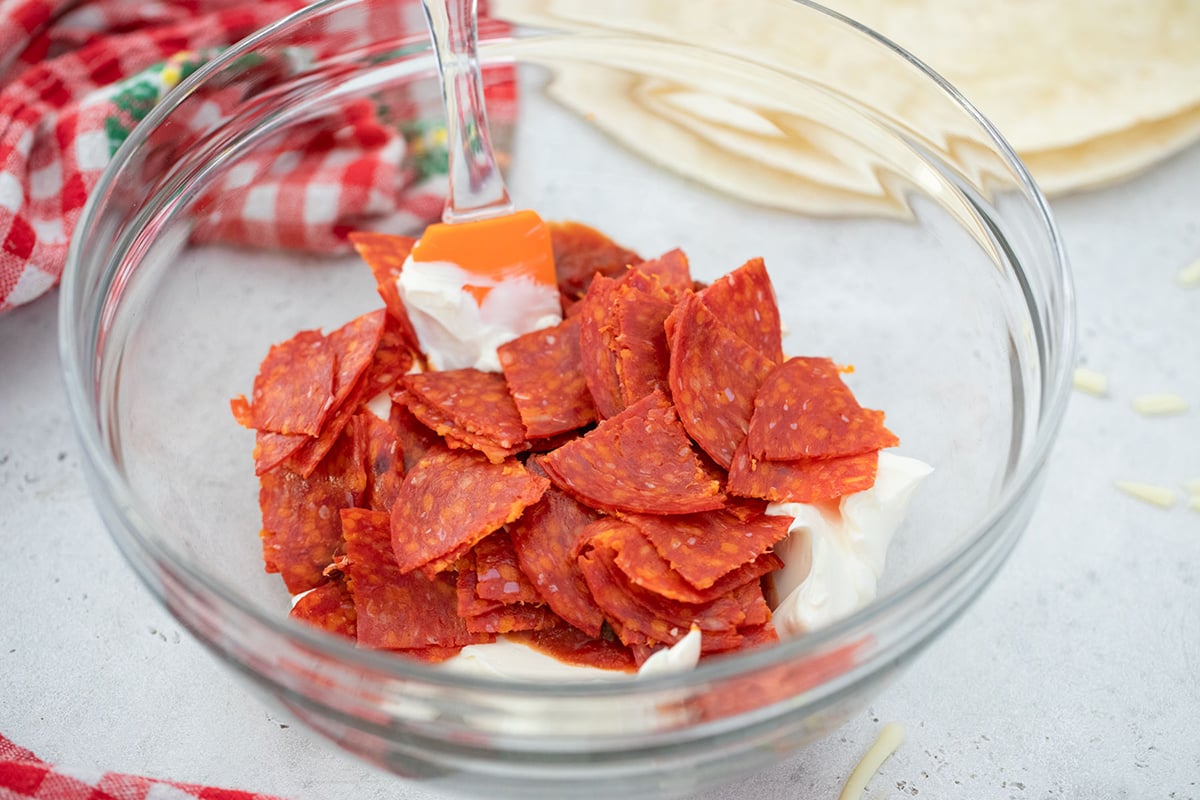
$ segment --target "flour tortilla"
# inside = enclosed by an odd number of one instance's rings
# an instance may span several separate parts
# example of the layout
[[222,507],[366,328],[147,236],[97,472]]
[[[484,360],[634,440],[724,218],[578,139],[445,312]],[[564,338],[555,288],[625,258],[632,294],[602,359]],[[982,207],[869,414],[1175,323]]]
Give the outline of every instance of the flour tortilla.
[[[1024,0],[829,0],[829,6],[898,41],[941,73],[981,109],[1015,147],[1047,193],[1053,195],[1109,184],[1136,172],[1200,139],[1200,2],[1192,0]],[[714,0],[691,0],[683,5],[649,0],[494,0],[495,14],[518,23],[596,32],[632,31],[669,40],[693,42],[798,75],[796,52],[853,90],[854,96],[904,128],[906,119],[937,120],[945,141],[926,144],[949,151],[978,137],[955,121],[955,111],[914,95],[911,80],[883,53],[875,65],[858,49],[838,46],[854,33],[813,32],[790,0],[767,0],[747,6]],[[596,123],[609,130],[635,128],[639,116],[608,119],[604,108],[592,108]],[[827,182],[816,172],[805,177],[813,185]],[[737,183],[734,172],[723,178],[709,183]],[[998,167],[981,164],[982,173]],[[627,134],[626,145],[639,149]]]

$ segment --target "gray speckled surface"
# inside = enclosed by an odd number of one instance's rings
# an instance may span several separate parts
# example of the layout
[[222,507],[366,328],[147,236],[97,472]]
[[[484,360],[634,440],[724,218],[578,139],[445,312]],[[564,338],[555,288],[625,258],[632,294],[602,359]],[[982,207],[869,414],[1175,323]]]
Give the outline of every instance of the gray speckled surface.
[[[1053,204],[1077,275],[1082,362],[1110,375],[1110,397],[1074,396],[1048,476],[1045,494],[1028,532],[1002,573],[965,616],[857,720],[793,760],[710,798],[835,798],[846,775],[884,722],[899,721],[908,729],[908,740],[871,783],[866,798],[1200,798],[1200,514],[1182,503],[1164,511],[1115,492],[1112,481],[1127,478],[1176,486],[1200,474],[1200,290],[1177,287],[1175,273],[1200,255],[1200,148],[1194,148],[1128,184]],[[58,377],[55,332],[57,296],[52,294],[0,318],[0,549],[6,568],[0,600],[0,732],[52,762],[242,787],[294,798],[426,798],[428,793],[366,768],[271,713],[176,625],[136,580],[105,533],[88,496]],[[1136,416],[1129,405],[1135,393],[1178,392],[1193,404],[1189,414],[1155,420]]]

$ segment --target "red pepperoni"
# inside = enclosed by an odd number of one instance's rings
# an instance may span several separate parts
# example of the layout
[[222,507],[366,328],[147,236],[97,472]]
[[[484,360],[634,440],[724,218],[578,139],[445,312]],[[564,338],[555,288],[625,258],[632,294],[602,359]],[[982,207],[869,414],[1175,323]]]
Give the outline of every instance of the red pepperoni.
[[444,574],[428,578],[418,571],[403,574],[392,556],[389,514],[382,512],[353,508],[341,511],[341,521],[346,543],[345,572],[349,579],[357,613],[357,633],[359,646],[383,649],[423,649],[433,647],[444,648],[491,641],[491,636],[470,632],[457,613],[456,589],[453,574]]
[[354,436],[341,436],[319,469],[307,478],[283,466],[274,469],[261,476],[260,501],[263,516],[262,545],[267,571],[278,571],[292,595],[325,583],[323,571],[343,551],[343,539],[338,511],[359,504],[366,485],[363,461]]
[[782,567],[782,561],[772,553],[766,552],[725,571],[720,578],[705,589],[698,589],[690,584],[659,552],[639,528],[635,525],[619,528],[607,542],[616,552],[615,563],[634,585],[674,601],[695,604],[708,603],[740,586]]
[[664,288],[668,293],[677,296],[692,288],[693,283],[690,273],[689,261],[685,253],[679,249],[674,249],[659,257],[636,264],[635,269],[645,274],[657,277]]
[[255,379],[250,409],[252,428],[279,433],[317,436],[334,404],[335,354],[319,330],[301,331],[290,339],[271,347]]
[[596,274],[609,276],[622,274],[628,265],[638,263],[643,260],[635,253],[616,244],[610,239],[594,229],[582,224],[569,222],[548,222],[559,288],[565,298],[577,299],[585,293]]
[[397,282],[405,262],[416,240],[408,237],[366,232],[354,232],[349,235],[350,240],[359,254],[370,268],[376,281],[378,292],[389,314],[398,324],[403,336],[414,349],[419,349],[417,337],[400,294]]
[[335,356],[336,369],[333,380],[334,404],[335,409],[347,400],[356,385],[373,361],[385,327],[386,312],[382,309],[361,316],[327,335],[327,345]]
[[410,470],[428,451],[439,443],[439,437],[430,429],[417,420],[403,403],[394,400],[391,406],[389,417],[389,423],[398,440],[404,460],[404,472]]
[[686,295],[677,308],[671,328],[670,383],[672,397],[684,427],[692,438],[715,461],[727,469],[732,462],[734,451],[747,435],[754,407],[754,399],[761,383],[770,372],[770,362],[736,335],[694,295]]
[[834,499],[871,488],[875,481],[878,463],[878,452],[823,459],[808,459],[776,462],[756,459],[749,455],[744,442],[736,454],[729,473],[727,488],[730,494],[746,497],[760,498],[772,502],[788,502],[811,503]]
[[472,451],[455,451],[439,448],[430,451],[406,475],[392,512],[391,525],[394,552],[401,572],[407,573],[419,567],[432,574],[446,568],[487,535],[519,517],[525,508],[539,499],[549,483],[546,479],[531,473],[515,460],[497,464]]
[[521,569],[518,557],[510,535],[504,531],[497,531],[478,543],[474,549],[477,582],[476,593],[480,598],[509,604],[516,603],[540,604],[544,602],[537,588]]
[[731,500],[726,508],[702,514],[666,516],[646,515],[629,515],[625,518],[635,525],[673,569],[696,590],[706,590],[723,582],[723,577],[768,551],[772,546],[787,535],[791,521],[790,517],[765,514],[765,504],[757,501]]
[[719,278],[697,295],[705,306],[737,335],[772,363],[782,362],[781,323],[773,288],[762,258],[754,258],[735,270]]
[[850,389],[844,383],[837,367],[829,358],[792,358],[775,368],[764,381],[757,398],[748,436],[748,448],[752,457],[774,461],[791,461],[804,458],[829,458],[862,454],[898,445],[898,438],[883,426],[883,412],[861,408]]
[[303,447],[314,440],[310,437],[300,434],[282,434],[265,431],[257,431],[255,447],[253,453],[255,464],[255,475],[261,476],[290,458]]
[[396,395],[416,417],[441,436],[452,438],[462,444],[479,450],[495,463],[527,448],[524,426],[502,375],[467,368],[447,371],[410,374],[403,378],[405,393]]
[[298,600],[290,612],[290,616],[332,633],[354,639],[356,638],[356,621],[357,617],[353,597],[343,579],[328,582],[313,589]]
[[[585,527],[599,515],[582,505],[551,484],[546,490],[539,502],[529,507],[519,519],[510,524],[509,532],[522,572],[529,577],[547,604],[564,620],[593,638],[600,635],[603,616],[591,595],[577,562]],[[531,461],[531,471],[539,470]]]
[[578,319],[569,319],[556,326],[532,332],[500,346],[497,351],[504,377],[525,429],[526,436],[532,439],[554,436],[580,428],[595,421],[596,413],[580,361],[580,335]]
[[315,438],[306,438],[302,445],[293,452],[285,463],[288,468],[306,477],[312,475],[345,430],[359,405],[364,401],[362,384],[360,384],[351,395],[335,412],[326,423],[319,436]]
[[[670,354],[663,323],[674,308],[674,302],[659,294],[637,288],[631,283],[623,283],[616,290],[610,313],[611,324],[615,334],[612,341],[616,357],[615,366],[621,398],[621,409],[631,405],[656,389],[667,393]],[[628,276],[641,274],[634,270]]]
[[390,512],[403,481],[404,471],[403,451],[391,426],[368,409],[364,408],[353,417],[354,435],[360,438],[367,482],[362,505],[373,510]]
[[596,509],[661,514],[681,514],[719,509],[726,501],[719,482],[692,449],[691,444],[670,403],[660,392],[653,392],[618,415],[602,422],[596,429],[542,457],[541,463],[551,480],[586,504]]
[[249,404],[244,395],[238,395],[230,400],[230,410],[238,424],[245,428],[254,429],[254,423],[253,413]]
[[362,396],[365,403],[377,395],[390,390],[412,366],[414,362],[414,346],[404,333],[400,325],[392,318],[388,317],[382,331],[371,362],[363,377],[364,386]]
[[500,602],[479,597],[477,590],[477,578],[474,553],[470,551],[456,562],[456,606],[458,615],[464,619],[489,612],[499,608],[504,604]]
[[521,631],[538,631],[555,627],[561,621],[547,606],[518,603],[501,605],[497,608],[465,619],[467,629],[475,633],[494,634],[504,634]]
[[636,667],[631,651],[618,641],[600,636],[590,636],[574,626],[560,623],[553,627],[537,631],[514,634],[510,638],[567,664],[633,673]]
[[620,285],[618,281],[598,275],[591,283],[575,318],[579,318],[581,368],[599,418],[603,419],[617,415],[625,406],[617,369],[617,349],[614,341],[616,333],[611,320],[611,309]]

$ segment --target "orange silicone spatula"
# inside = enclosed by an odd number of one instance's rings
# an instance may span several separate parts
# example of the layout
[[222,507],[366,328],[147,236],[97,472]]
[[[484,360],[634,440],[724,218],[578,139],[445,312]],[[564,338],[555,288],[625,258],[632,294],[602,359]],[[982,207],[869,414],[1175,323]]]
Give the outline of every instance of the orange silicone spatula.
[[489,134],[477,48],[477,0],[422,0],[435,49],[447,121],[449,168],[449,190],[441,224],[430,225],[410,253],[414,262],[447,262],[480,277],[478,284],[465,286],[480,304],[496,282],[522,277],[546,286],[555,286],[554,262],[548,228],[534,211],[515,211],[494,155]]

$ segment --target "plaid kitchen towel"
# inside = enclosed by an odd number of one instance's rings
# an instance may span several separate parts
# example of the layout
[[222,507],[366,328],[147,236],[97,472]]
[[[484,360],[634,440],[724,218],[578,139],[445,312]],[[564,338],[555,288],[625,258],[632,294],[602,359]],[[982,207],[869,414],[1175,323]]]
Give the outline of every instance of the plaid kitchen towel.
[[0,800],[278,800],[269,796],[255,793],[192,785],[122,774],[80,770],[66,770],[46,764],[29,751],[16,745],[0,734]]
[[[118,146],[169,90],[227,46],[259,28],[307,5],[301,0],[37,0],[0,0],[0,312],[29,301],[51,288],[61,276],[69,241],[88,195]],[[398,229],[433,220],[440,214],[444,197],[445,152],[441,108],[426,96],[421,103],[350,101],[336,114],[300,129],[273,150],[257,150],[230,169],[220,184],[194,207],[196,241],[329,252],[346,249],[346,232],[367,223]],[[316,30],[281,69],[299,70],[323,53],[353,45],[356,34],[385,31],[424,36],[424,22],[419,0],[395,0],[364,5],[355,31],[340,16],[335,30]],[[499,127],[511,121],[515,109],[512,78],[492,74],[488,89],[489,114]],[[499,26],[486,20],[480,31]]]

